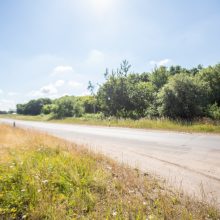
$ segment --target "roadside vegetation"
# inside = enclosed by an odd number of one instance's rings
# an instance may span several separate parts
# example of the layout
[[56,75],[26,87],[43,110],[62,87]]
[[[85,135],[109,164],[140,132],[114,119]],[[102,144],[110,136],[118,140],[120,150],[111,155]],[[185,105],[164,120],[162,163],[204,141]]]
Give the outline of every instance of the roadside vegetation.
[[36,116],[35,119],[40,119],[61,120],[66,122],[79,123],[86,123],[100,125],[109,125],[109,120],[111,125],[116,126],[122,126],[140,128],[148,128],[184,131],[213,132],[219,132],[220,128],[220,64],[204,68],[200,65],[191,69],[187,69],[180,66],[172,66],[168,68],[163,66],[155,67],[152,72],[136,73],[130,73],[130,66],[127,60],[123,61],[118,69],[110,71],[107,68],[104,75],[105,79],[104,83],[98,86],[89,81],[88,88],[91,94],[90,96],[66,96],[53,100],[46,98],[42,98],[35,100],[30,100],[27,104],[17,104],[17,113],[20,115]]
[[54,119],[52,115],[45,115],[43,114],[35,116],[25,115],[15,115],[8,114],[0,116],[0,118],[7,118],[19,120],[39,121],[48,122],[60,123],[73,124],[90,125],[97,126],[122,127],[133,128],[146,129],[167,130],[171,131],[188,132],[198,132],[213,133],[220,134],[220,122],[211,120],[212,119],[205,118],[195,121],[191,121],[173,120],[160,118],[156,119],[150,119],[144,118],[136,120],[130,119],[119,119],[115,117],[106,118],[99,114],[85,114],[80,117],[66,117],[62,119]]
[[108,159],[101,155],[90,152],[82,147],[45,134],[14,128],[4,125],[0,125],[0,219],[220,219],[220,212],[211,204],[203,202],[198,202],[187,196],[181,193],[172,191],[162,182],[145,173],[141,173],[138,169],[132,169]]

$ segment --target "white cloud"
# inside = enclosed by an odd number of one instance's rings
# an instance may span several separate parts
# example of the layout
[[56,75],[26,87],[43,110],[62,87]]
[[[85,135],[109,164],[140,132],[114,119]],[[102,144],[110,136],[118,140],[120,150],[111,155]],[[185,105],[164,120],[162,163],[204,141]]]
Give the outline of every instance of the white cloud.
[[90,52],[86,62],[88,64],[98,64],[104,61],[104,54],[100,51],[95,49]]
[[51,84],[41,87],[39,90],[34,90],[29,93],[30,96],[35,97],[43,97],[47,96],[48,97],[52,95],[57,94],[58,91],[55,85]]
[[0,89],[0,94],[4,93],[2,92],[4,91]]
[[57,80],[55,83],[56,88],[57,87],[60,87],[64,85],[65,81],[63,80]]
[[82,83],[75,81],[69,81],[68,84],[70,87],[77,88],[82,86]]
[[150,61],[151,66],[152,65],[161,66],[165,66],[171,62],[172,60],[167,58],[162,60],[156,61],[154,60]]
[[72,66],[68,66],[60,65],[61,66],[56,66],[53,71],[52,75],[60,75],[68,73],[73,72],[73,70]]
[[71,96],[71,94],[69,93],[64,93],[63,92],[62,97],[65,96]]
[[16,108],[16,104],[14,100],[2,99],[0,101],[0,110],[5,111],[7,111],[11,109],[15,109]]
[[38,90],[31,91],[29,94],[30,96],[37,97],[53,97],[58,93],[58,89],[56,88],[62,87],[65,83],[65,81],[63,80],[57,80],[56,82],[52,83],[49,84],[42,87]]
[[56,94],[57,93],[57,89],[55,85],[51,84],[50,84],[48,85],[47,85],[41,88],[40,91],[42,94],[50,94],[48,95],[52,94]]

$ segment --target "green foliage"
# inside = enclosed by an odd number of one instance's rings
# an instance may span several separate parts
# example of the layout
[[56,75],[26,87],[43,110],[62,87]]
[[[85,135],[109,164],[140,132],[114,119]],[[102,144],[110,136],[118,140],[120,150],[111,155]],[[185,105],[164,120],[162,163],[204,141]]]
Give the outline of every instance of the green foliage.
[[56,105],[54,104],[47,104],[45,105],[44,105],[41,112],[46,115],[51,114],[54,110],[56,107]]
[[60,98],[55,101],[55,106],[53,110],[53,112],[56,118],[73,117],[80,117],[83,113],[83,108],[80,104],[75,97],[67,96]]
[[208,114],[211,118],[216,120],[220,120],[220,108],[217,104],[217,103],[214,104],[208,107]]
[[150,92],[153,91],[153,85],[147,82],[149,81],[148,74],[144,73],[139,75],[140,74],[127,74],[131,66],[129,65],[127,61],[123,61],[120,67],[116,72],[113,70],[110,76],[108,73],[105,74],[106,78],[106,82],[102,85],[100,87],[98,91],[97,96],[98,104],[101,110],[107,115],[112,115],[118,117],[124,117],[139,118],[144,116],[146,108],[151,102],[154,94]]
[[203,101],[203,92],[201,88],[195,83],[192,77],[185,74],[186,73],[182,73],[172,77],[169,81],[161,90],[158,94],[159,110],[160,115],[172,118],[174,118],[191,119],[198,116],[201,116],[203,112],[202,99]]
[[150,112],[147,112],[147,110],[154,106],[154,101],[156,93],[155,90],[155,86],[150,82],[139,82],[133,85],[132,84],[130,85],[128,95],[129,93],[129,98],[131,102],[133,110],[137,115],[137,118],[143,117],[149,115]]
[[167,82],[168,80],[169,72],[168,72],[166,67],[162,66],[158,68],[156,67],[152,73],[150,75],[150,80],[157,89],[158,90],[164,86]]
[[198,81],[200,81],[204,83],[206,88],[209,95],[209,100],[210,104],[214,104],[216,102],[219,106],[220,104],[220,64],[218,64],[213,67],[210,66],[210,67],[202,69],[198,74],[196,77],[197,77]]
[[99,109],[97,105],[96,97],[94,96],[78,96],[80,97],[76,97],[77,103],[78,101],[83,108],[84,108],[84,112],[87,113],[94,113],[99,110]]
[[35,100],[31,100],[26,104],[18,104],[17,107],[17,112],[18,114],[31,115],[37,115],[41,114],[43,106],[49,104],[53,103],[52,102],[50,99],[46,98],[42,98]]

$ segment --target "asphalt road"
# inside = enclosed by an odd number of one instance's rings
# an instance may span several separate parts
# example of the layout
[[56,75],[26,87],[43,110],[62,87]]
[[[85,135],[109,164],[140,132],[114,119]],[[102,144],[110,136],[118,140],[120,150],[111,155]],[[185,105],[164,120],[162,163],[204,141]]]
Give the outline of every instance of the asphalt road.
[[[216,199],[220,207],[220,135],[202,134],[197,134],[149,130],[122,128],[94,126],[61,124],[27,121],[19,121],[15,124],[20,127],[36,129],[77,143],[85,145],[93,150],[100,152],[114,159],[140,169],[145,172],[154,174],[167,180],[167,183],[188,193],[201,197],[206,196],[206,199]],[[5,119],[0,119],[1,122],[8,123],[12,125],[15,120]]]

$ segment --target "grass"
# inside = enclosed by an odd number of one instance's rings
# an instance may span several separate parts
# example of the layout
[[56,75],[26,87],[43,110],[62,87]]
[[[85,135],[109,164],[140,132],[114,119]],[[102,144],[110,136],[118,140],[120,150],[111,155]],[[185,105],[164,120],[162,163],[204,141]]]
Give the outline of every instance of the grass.
[[79,124],[94,125],[109,126],[122,127],[135,128],[148,129],[167,130],[171,131],[188,132],[196,132],[215,133],[220,134],[220,122],[217,121],[215,122],[207,119],[193,122],[173,121],[166,119],[145,119],[145,118],[137,120],[127,119],[117,119],[113,118],[109,121],[108,119],[100,119],[91,115],[86,115],[80,118],[66,118],[57,120],[51,119],[50,115],[27,116],[21,115],[4,115],[0,117],[4,117],[23,120],[42,121],[47,121],[59,123]]
[[161,182],[150,175],[141,173],[138,169],[131,169],[124,165],[120,165],[117,163],[100,155],[90,152],[84,148],[57,138],[43,134],[11,127],[4,125],[0,125],[0,219],[119,219],[186,219],[220,219],[220,212],[212,205],[202,202],[198,202],[187,196],[169,189]]

